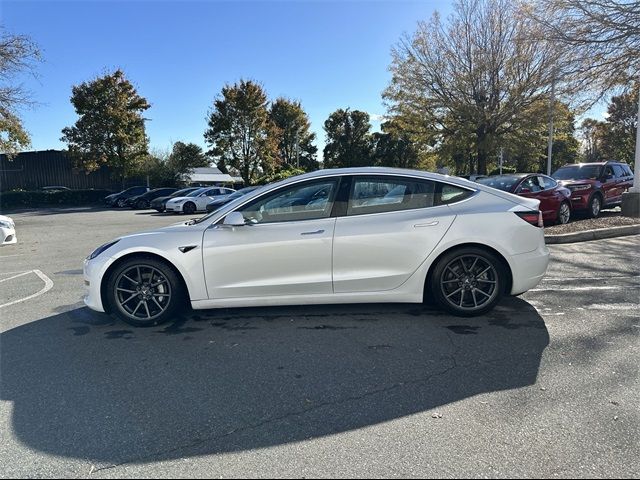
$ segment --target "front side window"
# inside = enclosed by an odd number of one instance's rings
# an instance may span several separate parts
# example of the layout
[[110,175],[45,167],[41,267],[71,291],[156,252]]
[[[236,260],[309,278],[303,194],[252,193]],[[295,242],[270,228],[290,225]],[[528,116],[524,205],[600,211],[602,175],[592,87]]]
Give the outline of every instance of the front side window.
[[536,177],[530,177],[523,181],[518,189],[517,193],[523,193],[530,192],[535,193],[541,191],[542,189],[539,184]]
[[390,178],[363,177],[354,179],[347,208],[347,215],[356,215],[387,212],[429,207],[434,206],[435,202],[435,182],[424,180],[416,180],[400,178]]
[[626,176],[626,174],[624,170],[621,165],[613,165],[613,169],[616,177],[621,178]]
[[540,187],[544,190],[547,190],[555,188],[557,186],[557,182],[553,179],[549,177],[545,176],[537,176]]
[[320,181],[307,182],[278,190],[278,191],[261,197],[238,210],[248,223],[257,224],[279,222],[308,220],[326,218],[330,217],[337,190],[338,179],[329,179]]

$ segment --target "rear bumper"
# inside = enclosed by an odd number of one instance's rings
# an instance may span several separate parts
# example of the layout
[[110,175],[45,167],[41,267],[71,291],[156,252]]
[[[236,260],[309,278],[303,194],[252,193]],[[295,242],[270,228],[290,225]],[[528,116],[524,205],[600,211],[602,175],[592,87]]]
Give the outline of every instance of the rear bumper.
[[549,261],[550,253],[545,243],[542,243],[539,248],[531,252],[512,256],[508,259],[512,272],[512,284],[511,295],[518,295],[536,287],[545,275]]

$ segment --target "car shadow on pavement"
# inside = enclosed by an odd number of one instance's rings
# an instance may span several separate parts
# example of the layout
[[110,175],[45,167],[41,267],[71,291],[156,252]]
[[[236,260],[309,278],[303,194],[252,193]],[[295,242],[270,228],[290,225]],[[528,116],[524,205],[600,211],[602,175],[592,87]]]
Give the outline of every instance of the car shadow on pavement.
[[507,298],[488,316],[471,319],[451,317],[419,305],[348,305],[211,310],[194,312],[166,326],[138,330],[82,307],[0,333],[1,400],[12,402],[12,434],[29,448],[59,456],[87,459],[99,469],[128,462],[142,462],[269,447],[356,429],[437,408],[482,393],[525,387],[535,383],[543,353],[550,339],[543,319],[530,304],[519,298]]

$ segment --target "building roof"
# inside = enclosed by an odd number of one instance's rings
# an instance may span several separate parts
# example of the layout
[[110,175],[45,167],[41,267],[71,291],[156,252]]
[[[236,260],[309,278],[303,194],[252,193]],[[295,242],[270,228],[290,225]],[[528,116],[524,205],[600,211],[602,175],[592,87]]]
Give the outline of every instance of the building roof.
[[233,178],[230,175],[222,173],[218,168],[212,167],[202,167],[200,168],[194,168],[192,173],[187,175],[188,181],[193,183],[204,182],[209,182],[232,183],[234,182]]

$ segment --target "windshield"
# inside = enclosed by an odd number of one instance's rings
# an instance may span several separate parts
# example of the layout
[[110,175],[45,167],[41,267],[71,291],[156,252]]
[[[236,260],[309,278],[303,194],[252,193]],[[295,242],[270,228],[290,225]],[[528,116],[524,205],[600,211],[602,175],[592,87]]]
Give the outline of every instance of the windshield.
[[186,195],[188,197],[196,197],[198,196],[209,189],[209,187],[203,187],[205,188],[200,188]]
[[552,176],[552,177],[559,180],[589,180],[587,179],[596,180],[600,175],[601,169],[601,165],[573,165],[560,168]]
[[523,177],[521,176],[496,176],[484,178],[477,180],[477,183],[508,192],[511,192],[513,188]]
[[195,190],[192,188],[186,188],[177,191],[171,194],[170,196],[175,197],[184,196],[191,192]]
[[[235,201],[247,194],[258,190],[264,188],[264,186],[259,186],[255,187],[247,187],[235,192],[227,197],[225,199],[230,200],[223,208],[229,207],[232,209]],[[196,224],[200,223],[206,220],[212,216],[220,213],[220,210],[215,210],[211,212],[198,219],[196,219],[191,223]],[[240,195],[235,196],[239,193]]]

